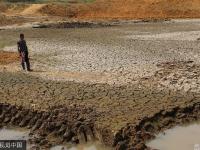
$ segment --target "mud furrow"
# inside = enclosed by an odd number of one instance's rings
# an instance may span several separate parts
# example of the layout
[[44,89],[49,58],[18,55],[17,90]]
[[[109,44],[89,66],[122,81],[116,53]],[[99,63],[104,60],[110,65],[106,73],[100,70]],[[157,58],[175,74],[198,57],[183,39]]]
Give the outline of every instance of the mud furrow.
[[[93,123],[90,119],[81,117],[79,115],[79,110],[76,110],[76,108],[52,108],[52,110],[48,112],[49,111],[37,111],[23,108],[23,107],[0,103],[0,123],[1,127],[4,126],[13,126],[24,127],[30,129],[30,135],[36,135],[41,139],[46,139],[44,140],[47,141],[41,140],[38,144],[38,138],[34,138],[29,141],[41,147],[49,148],[52,144],[50,139],[49,139],[48,135],[52,135],[52,133],[55,138],[61,138],[63,143],[64,142],[71,142],[77,144],[82,142],[86,142],[90,140],[95,140],[94,125]],[[78,115],[73,115],[70,117],[69,112],[73,112],[73,114],[77,114]]]
[[169,110],[162,110],[150,117],[143,118],[137,125],[128,125],[120,130],[116,135],[115,137],[113,146],[115,146],[117,150],[129,149],[132,150],[151,150],[151,148],[146,146],[146,142],[156,137],[154,136],[160,132],[163,132],[164,130],[169,129],[177,125],[179,125],[199,120],[200,118],[200,104],[199,102],[185,107],[174,107],[173,109]]

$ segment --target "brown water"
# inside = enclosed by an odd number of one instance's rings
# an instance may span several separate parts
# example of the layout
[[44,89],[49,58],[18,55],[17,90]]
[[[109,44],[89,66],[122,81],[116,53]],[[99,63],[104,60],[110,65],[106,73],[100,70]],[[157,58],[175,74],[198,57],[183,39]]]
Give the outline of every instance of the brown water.
[[[28,140],[29,138],[29,130],[25,130],[20,128],[4,128],[0,129],[0,140]],[[78,146],[70,145],[59,145],[51,148],[50,150],[110,150],[110,148],[106,147],[99,142],[90,142],[83,144],[79,144]],[[30,149],[32,145],[28,145],[27,148],[27,150],[29,150]]]
[[99,142],[88,142],[90,143],[80,144],[76,146],[64,145],[66,146],[56,146],[51,148],[50,150],[111,150],[111,148],[109,148],[103,145]]
[[29,136],[28,137],[29,131],[18,128],[2,128],[0,131],[0,140],[27,140]]
[[153,148],[161,150],[200,150],[200,124],[198,123],[193,123],[195,124],[184,126],[178,126],[172,129],[166,130],[165,133],[159,134],[155,137],[157,138],[147,143],[147,145]]

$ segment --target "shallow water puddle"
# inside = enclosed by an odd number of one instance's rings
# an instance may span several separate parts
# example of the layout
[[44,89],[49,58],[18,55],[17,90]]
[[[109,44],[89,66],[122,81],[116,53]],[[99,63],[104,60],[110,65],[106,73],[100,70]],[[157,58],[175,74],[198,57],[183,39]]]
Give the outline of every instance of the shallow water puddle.
[[[26,140],[26,142],[29,138],[29,130],[25,130],[20,128],[3,128],[1,129],[0,130],[0,140]],[[27,144],[27,148],[28,150],[30,149],[32,145]]]
[[[0,129],[0,140],[28,140],[29,138],[29,130],[25,130],[20,128],[4,128]],[[99,142],[88,142],[90,143],[80,144],[76,146],[68,145],[60,145],[53,147],[49,150],[110,150],[110,148],[108,148],[103,145]],[[31,148],[31,145],[28,144],[27,149],[28,150]]]
[[28,133],[29,135],[29,131],[18,128],[3,128],[1,129],[0,130],[0,140],[27,140],[29,136]]
[[155,137],[157,138],[147,143],[147,145],[153,148],[161,150],[200,150],[200,125],[199,123],[195,123],[195,124],[184,126],[178,126],[172,129],[166,130],[165,133],[159,134]]
[[103,145],[99,142],[88,142],[90,143],[80,144],[76,146],[56,146],[51,148],[50,150],[111,150],[111,149]]

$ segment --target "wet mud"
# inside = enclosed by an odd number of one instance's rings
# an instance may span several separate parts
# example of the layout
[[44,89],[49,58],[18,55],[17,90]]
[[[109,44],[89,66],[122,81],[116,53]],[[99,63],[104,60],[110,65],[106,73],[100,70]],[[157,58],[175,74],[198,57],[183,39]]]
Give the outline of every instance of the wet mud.
[[[90,113],[91,109],[84,110],[84,109],[81,110],[77,108],[65,108],[61,106],[59,107],[51,108],[51,111],[36,111],[29,109],[25,109],[22,107],[18,107],[13,105],[5,104],[0,104],[0,118],[1,126],[15,126],[20,127],[27,128],[31,130],[29,135],[32,137],[29,141],[30,144],[35,145],[33,149],[37,147],[47,149],[58,143],[71,142],[77,144],[82,142],[86,142],[90,140],[95,140],[94,127],[93,122],[88,118],[84,118],[79,116],[79,114]],[[56,137],[59,137],[56,141]],[[82,113],[81,111],[86,111]]]
[[200,119],[199,114],[200,104],[198,103],[184,108],[176,107],[171,110],[165,111],[167,110],[162,110],[153,116],[151,117],[147,117],[140,121],[138,125],[134,126],[129,125],[121,130],[118,134],[115,140],[116,140],[114,144],[117,148],[118,149],[128,149],[145,150],[143,149],[150,150],[154,150],[152,149],[146,145],[146,142],[150,140],[155,138],[155,135],[166,130],[176,126],[176,125],[187,124],[185,123],[196,121]]
[[101,22],[84,22],[78,21],[74,22],[76,21],[73,21],[69,22],[63,22],[47,23],[42,23],[33,25],[33,28],[52,28],[56,29],[55,28],[59,29],[66,28],[91,28],[106,27],[111,27],[115,25],[113,24],[106,23],[104,22],[105,23]]
[[[154,138],[156,134],[179,124],[183,124],[189,122],[199,120],[200,86],[199,43],[196,38],[199,38],[199,25],[189,23],[185,24],[180,23],[168,24],[138,24],[134,27],[114,28],[108,30],[108,28],[94,29],[71,29],[67,30],[61,29],[28,29],[24,30],[25,34],[30,36],[30,52],[33,64],[34,71],[30,73],[23,72],[19,70],[16,71],[12,68],[0,71],[0,84],[1,122],[2,126],[12,125],[30,128],[33,136],[32,143],[36,143],[37,148],[42,147],[47,149],[51,146],[55,145],[59,145],[65,142],[80,143],[89,141],[94,138],[104,144],[115,149],[123,150],[127,149],[134,150],[142,150],[149,149],[146,144],[147,141]],[[49,80],[48,75],[41,78],[41,74],[47,70],[56,78],[56,75],[66,71],[72,74],[71,76],[82,76],[84,74],[90,82],[75,80],[71,80],[64,75],[66,80]],[[1,40],[7,39],[14,42],[19,30],[3,30]],[[16,46],[3,48],[8,51],[16,51]],[[101,82],[97,82],[92,78],[95,76]],[[109,74],[108,78],[104,79],[103,74]],[[157,29],[164,25],[159,34]],[[89,76],[90,72],[95,72],[94,76]]]
[[[149,140],[155,138],[156,134],[177,125],[199,120],[200,106],[198,90],[198,84],[187,91],[180,90],[176,90],[166,84],[161,86],[161,79],[165,78],[169,82],[174,81],[175,76],[185,69],[185,77],[192,73],[199,77],[198,72],[199,66],[190,61],[186,62],[178,62],[157,64],[161,67],[153,76],[140,79],[137,84],[121,85],[95,84],[91,84],[71,82],[64,82],[45,80],[38,77],[34,77],[25,73],[14,73],[4,72],[0,73],[1,103],[1,112],[0,118],[3,126],[10,125],[24,127],[31,129],[33,135],[40,135],[33,138],[31,142],[45,148],[65,142],[71,142],[76,144],[89,141],[95,139],[100,141],[104,144],[119,150],[130,149],[142,150],[151,148],[147,147],[145,143]],[[173,82],[173,85],[178,84],[181,78],[177,78],[177,82]],[[188,78],[186,82],[191,82],[192,78]],[[170,75],[176,72],[173,76]]]

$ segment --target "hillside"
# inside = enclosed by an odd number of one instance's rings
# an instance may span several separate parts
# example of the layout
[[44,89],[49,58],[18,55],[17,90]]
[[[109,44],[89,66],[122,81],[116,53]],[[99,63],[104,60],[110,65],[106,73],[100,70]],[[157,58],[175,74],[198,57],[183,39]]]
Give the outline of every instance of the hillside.
[[151,18],[199,18],[200,16],[200,0],[97,0],[96,3],[91,4],[87,5],[81,7],[77,16],[79,18],[123,18],[130,19]]
[[20,4],[17,5],[17,7],[13,5],[6,9],[5,4],[3,8],[0,4],[0,9],[4,14],[26,16],[57,16],[71,18],[83,19],[87,20],[94,19],[106,19],[104,20],[111,19],[147,19],[156,18],[160,19],[165,18],[200,18],[200,0],[96,0],[95,2],[87,3],[83,3],[79,2],[75,3],[69,3],[63,4],[59,3],[27,4],[23,4],[23,6],[19,6]]
[[46,8],[41,9],[43,13],[56,15],[61,16],[66,16],[64,15],[71,17],[85,19],[128,19],[161,18],[199,18],[200,16],[200,0],[96,0],[96,2],[87,4],[73,4],[69,6],[65,10],[62,6],[60,10],[55,6],[51,5]]

